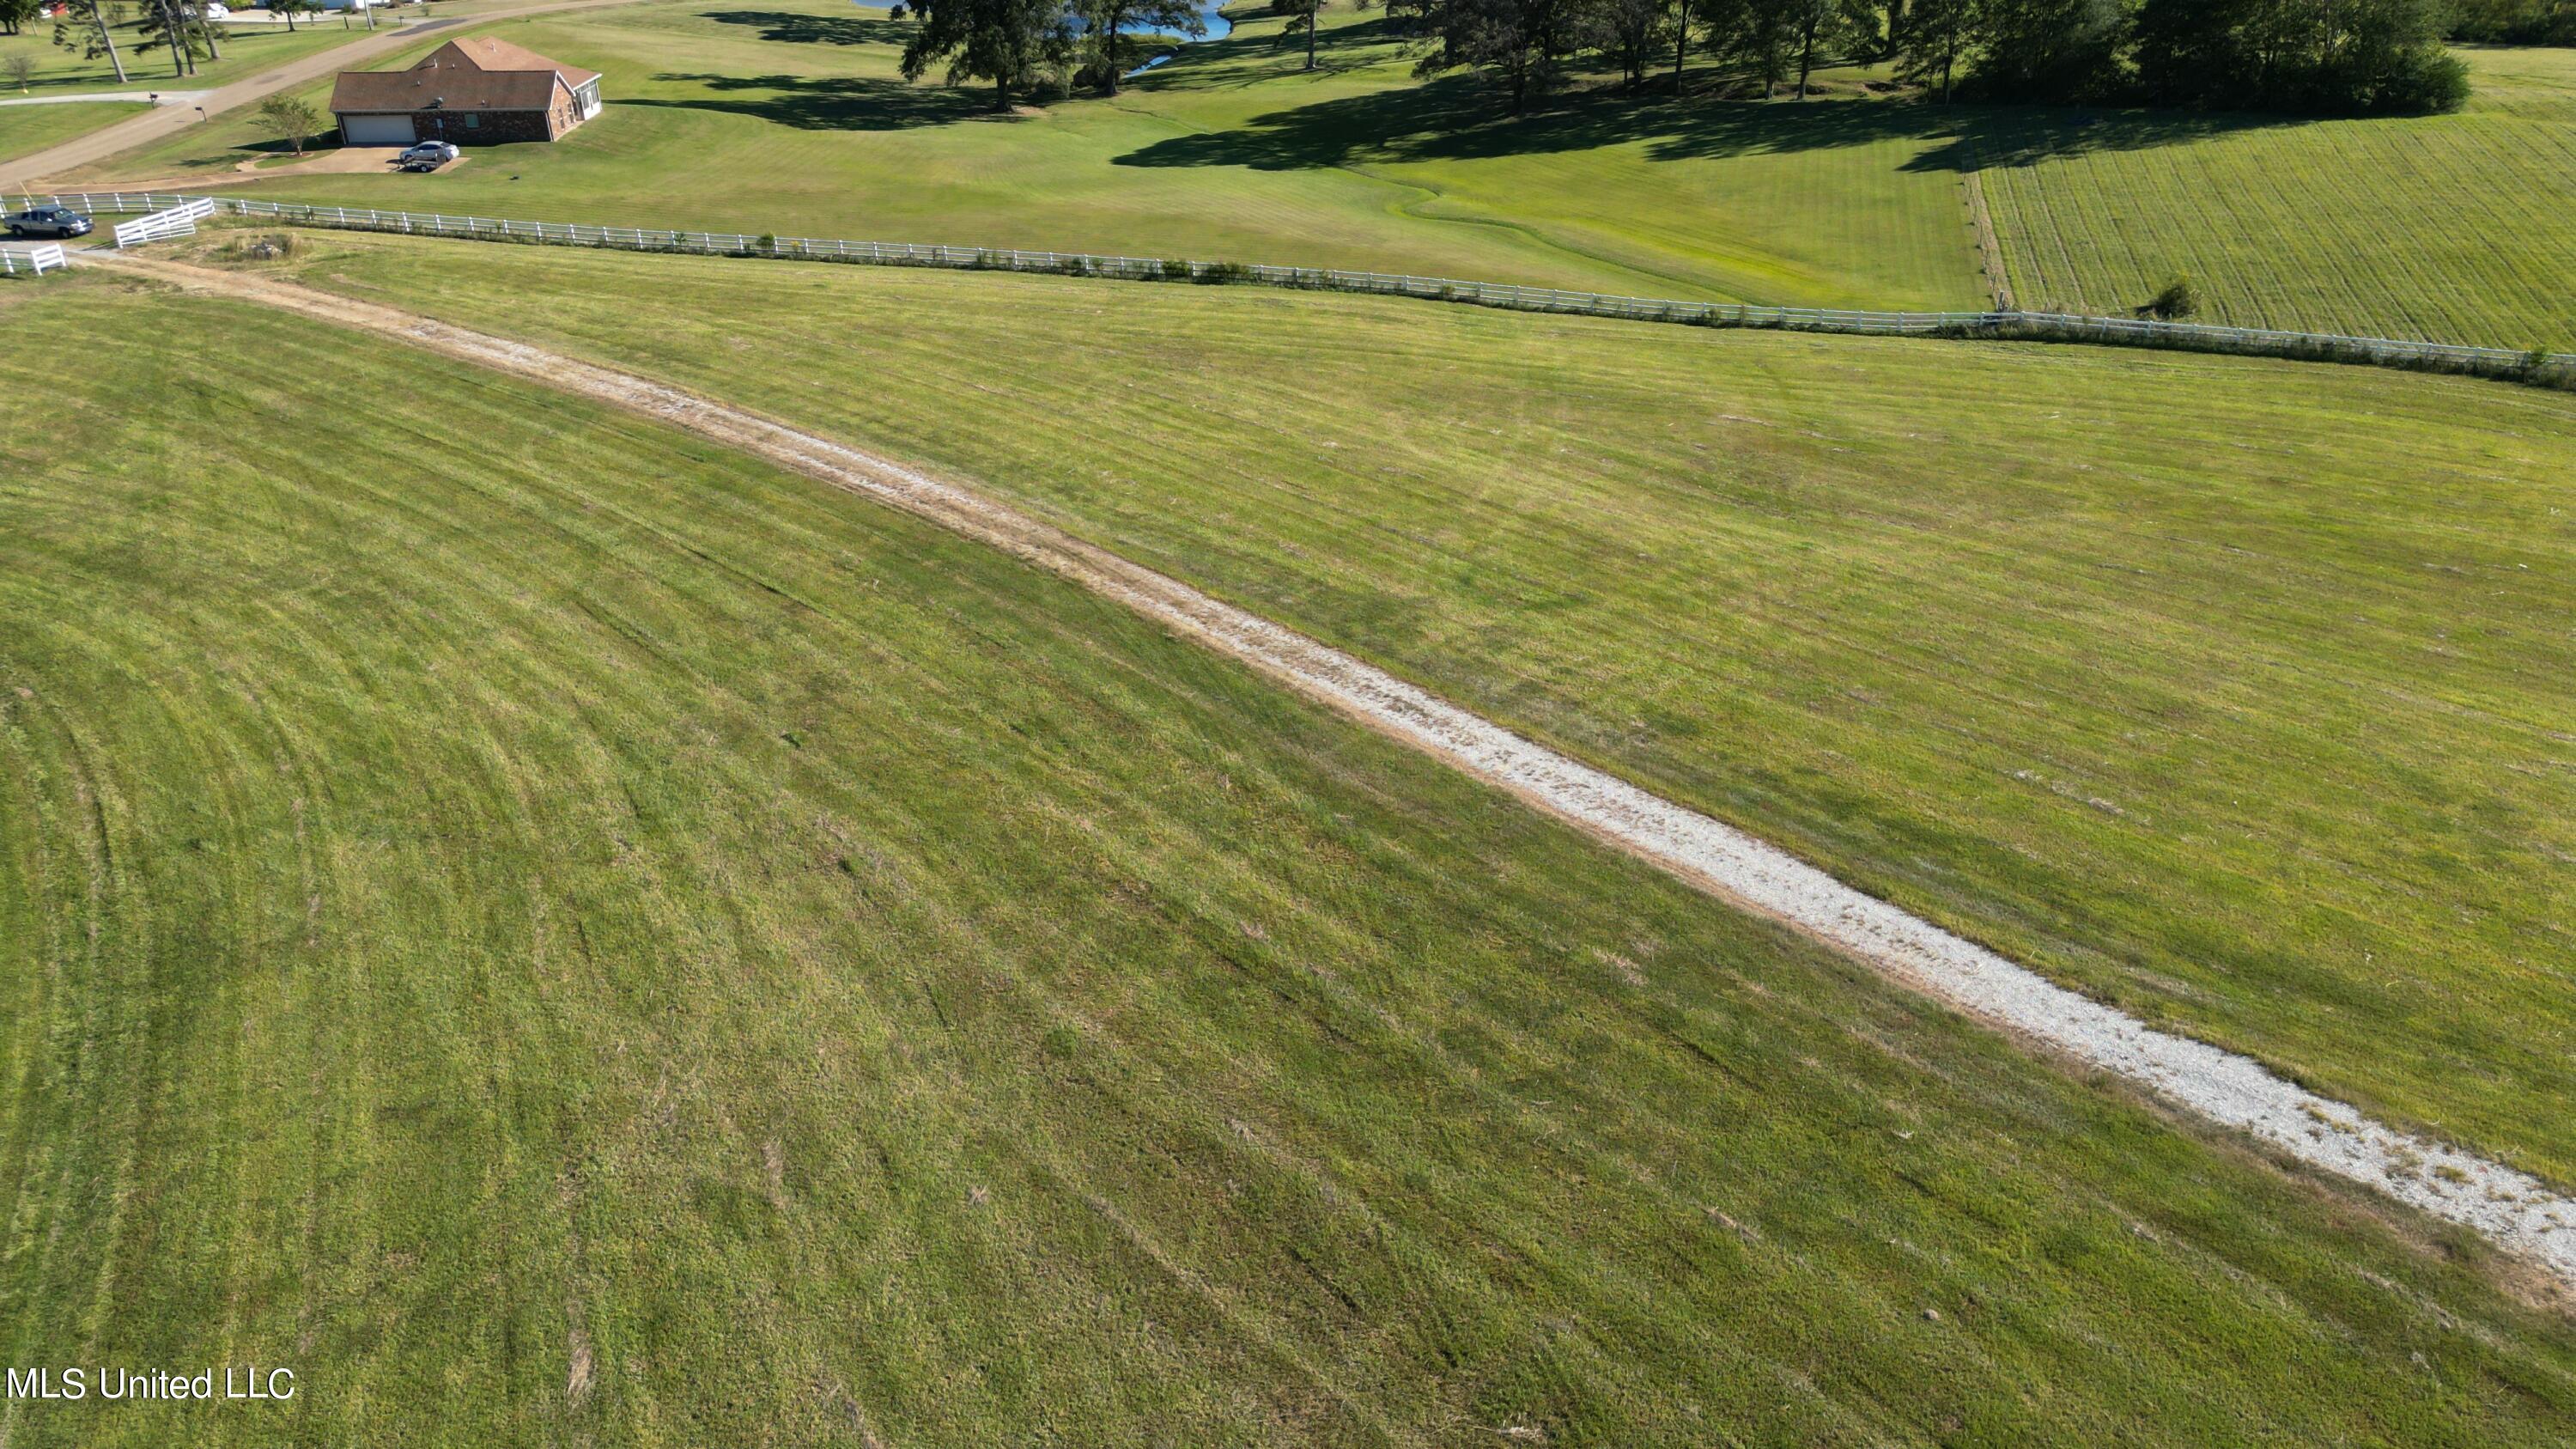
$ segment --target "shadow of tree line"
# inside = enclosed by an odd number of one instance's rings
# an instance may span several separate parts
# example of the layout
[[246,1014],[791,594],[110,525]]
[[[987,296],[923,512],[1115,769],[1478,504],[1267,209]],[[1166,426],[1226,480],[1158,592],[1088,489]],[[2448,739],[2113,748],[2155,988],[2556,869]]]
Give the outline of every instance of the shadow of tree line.
[[[1238,129],[1170,137],[1114,158],[1113,164],[1140,167],[1238,166],[1260,170],[1312,169],[1361,163],[1473,159],[1588,150],[1644,141],[1648,158],[1663,161],[1801,153],[1906,139],[1924,145],[1902,168],[1915,173],[2033,165],[2052,158],[2156,148],[2250,130],[2314,123],[2297,117],[2099,109],[1951,106],[1925,101],[1829,99],[1804,102],[1713,99],[1590,86],[1561,93],[1524,115],[1507,112],[1495,87],[1472,74],[1452,74],[1415,85],[1323,100],[1254,117]],[[994,118],[981,96],[953,88],[910,85],[892,78],[673,74],[659,77],[734,95],[638,100],[625,104],[714,110],[746,115],[801,129],[880,131]],[[706,20],[758,29],[760,40],[815,45],[904,44],[913,27],[882,18],[742,10],[701,12]],[[1326,69],[1345,69],[1380,59],[1395,35],[1380,19],[1333,29],[1318,39]],[[1277,37],[1237,34],[1189,47],[1208,63],[1271,53]],[[1138,78],[1150,87],[1259,82],[1273,72],[1202,74],[1172,70]]]
[[859,16],[832,16],[790,12],[741,10],[701,12],[699,18],[721,24],[759,28],[759,40],[799,44],[850,46],[870,43],[903,46],[914,30],[905,22]]
[[1369,95],[1337,98],[1253,117],[1242,129],[1167,138],[1117,158],[1115,164],[1148,167],[1233,166],[1278,171],[1363,163],[1473,159],[1589,150],[1643,141],[1650,160],[1667,161],[1797,153],[1907,140],[1926,144],[1902,169],[1915,173],[2033,165],[2050,158],[2156,148],[2247,130],[2307,124],[2302,118],[2119,110],[1950,106],[1931,102],[1875,100],[1756,101],[1656,98],[1603,88],[1572,92],[1521,116],[1501,111],[1491,86],[1463,74]]
[[946,86],[918,86],[893,78],[778,75],[757,76],[663,73],[655,80],[698,85],[715,94],[680,98],[637,98],[620,102],[626,106],[704,110],[747,116],[798,129],[826,131],[892,131],[996,118],[987,96]]

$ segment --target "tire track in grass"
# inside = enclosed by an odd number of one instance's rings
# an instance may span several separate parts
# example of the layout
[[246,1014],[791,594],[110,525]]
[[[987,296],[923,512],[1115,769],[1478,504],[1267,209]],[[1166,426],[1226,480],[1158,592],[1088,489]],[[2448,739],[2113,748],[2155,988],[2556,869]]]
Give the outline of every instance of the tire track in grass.
[[1839,881],[1772,845],[1527,740],[1357,659],[1074,537],[968,488],[685,391],[518,342],[283,282],[127,255],[111,259],[116,269],[384,335],[667,422],[935,524],[1065,577],[1729,901],[1814,937],[1897,981],[2085,1067],[2114,1074],[2212,1122],[2444,1220],[2476,1230],[2576,1287],[2576,1203],[2526,1174],[2444,1144],[2397,1131],[2279,1077],[2251,1059],[2150,1027]]

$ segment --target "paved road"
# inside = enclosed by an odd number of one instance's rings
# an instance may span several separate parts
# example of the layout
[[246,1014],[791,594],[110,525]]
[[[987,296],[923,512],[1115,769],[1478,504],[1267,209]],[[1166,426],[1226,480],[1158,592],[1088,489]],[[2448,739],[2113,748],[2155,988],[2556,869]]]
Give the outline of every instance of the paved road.
[[299,86],[346,69],[364,68],[367,63],[435,34],[504,18],[630,3],[634,0],[546,0],[542,3],[478,11],[474,14],[383,28],[378,34],[301,58],[207,93],[202,101],[154,109],[14,161],[0,162],[0,191],[34,190],[37,180],[67,172],[176,133],[197,122],[197,108],[212,116],[255,102],[280,89]]
[[214,93],[210,91],[150,91],[137,90],[64,94],[0,99],[0,106],[25,106],[68,103],[105,102],[154,103],[164,106],[193,104]]

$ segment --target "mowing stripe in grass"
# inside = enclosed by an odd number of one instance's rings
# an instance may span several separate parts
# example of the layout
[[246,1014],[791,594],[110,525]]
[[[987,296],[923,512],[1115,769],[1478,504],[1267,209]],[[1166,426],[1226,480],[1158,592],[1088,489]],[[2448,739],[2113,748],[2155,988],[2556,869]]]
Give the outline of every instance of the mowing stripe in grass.
[[1307,694],[1746,907],[1797,926],[1896,979],[1984,1019],[2144,1086],[2200,1115],[2530,1256],[2568,1284],[2576,1280],[2576,1205],[2522,1172],[2374,1122],[2347,1104],[2296,1087],[2247,1058],[2149,1027],[1841,882],[1758,839],[1535,744],[1369,665],[953,484],[731,407],[522,343],[281,283],[125,256],[117,265],[371,331],[660,418],[874,500],[893,505],[1060,574],[1256,667]]

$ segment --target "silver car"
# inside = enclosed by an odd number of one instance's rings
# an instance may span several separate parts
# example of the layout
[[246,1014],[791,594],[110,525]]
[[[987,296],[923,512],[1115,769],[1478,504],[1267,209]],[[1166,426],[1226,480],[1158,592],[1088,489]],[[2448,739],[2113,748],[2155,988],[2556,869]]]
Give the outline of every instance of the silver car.
[[431,171],[460,157],[461,149],[453,143],[434,140],[419,142],[402,151],[395,159],[400,168],[407,171]]
[[10,237],[68,239],[89,234],[95,227],[89,218],[60,205],[46,204],[1,219]]

